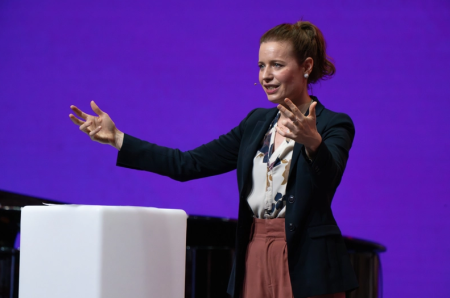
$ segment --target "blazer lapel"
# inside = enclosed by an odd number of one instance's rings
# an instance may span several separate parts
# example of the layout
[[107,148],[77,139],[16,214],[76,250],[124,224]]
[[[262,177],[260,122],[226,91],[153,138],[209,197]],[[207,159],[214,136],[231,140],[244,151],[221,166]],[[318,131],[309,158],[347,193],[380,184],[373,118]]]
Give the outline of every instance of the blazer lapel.
[[[249,183],[251,185],[252,183],[251,174],[252,176],[253,160],[255,155],[257,151],[261,145],[261,141],[263,138],[269,127],[269,126],[275,117],[279,109],[275,108],[274,109],[270,109],[267,113],[265,117],[258,121],[254,127],[253,131],[251,135],[251,141],[247,147],[243,161],[244,162],[243,171],[243,177],[247,183],[243,183],[245,184]],[[246,197],[249,194],[245,194]],[[251,191],[251,187],[249,188]]]

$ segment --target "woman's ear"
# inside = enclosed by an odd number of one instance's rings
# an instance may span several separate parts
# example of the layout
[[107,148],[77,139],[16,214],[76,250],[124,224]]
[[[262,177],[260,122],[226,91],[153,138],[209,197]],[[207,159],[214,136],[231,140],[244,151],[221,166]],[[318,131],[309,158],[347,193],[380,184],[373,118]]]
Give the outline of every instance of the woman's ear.
[[307,57],[303,63],[304,73],[310,75],[312,71],[314,62],[313,63],[313,59],[311,57]]

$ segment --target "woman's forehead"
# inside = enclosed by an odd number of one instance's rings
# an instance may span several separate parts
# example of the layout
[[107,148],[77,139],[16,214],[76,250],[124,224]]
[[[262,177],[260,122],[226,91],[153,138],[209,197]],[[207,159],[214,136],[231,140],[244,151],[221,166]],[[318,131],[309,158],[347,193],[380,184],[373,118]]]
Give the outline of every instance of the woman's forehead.
[[267,41],[269,42],[265,42],[261,43],[259,51],[259,56],[260,60],[263,59],[287,59],[294,58],[292,49],[292,45],[290,42],[286,41]]

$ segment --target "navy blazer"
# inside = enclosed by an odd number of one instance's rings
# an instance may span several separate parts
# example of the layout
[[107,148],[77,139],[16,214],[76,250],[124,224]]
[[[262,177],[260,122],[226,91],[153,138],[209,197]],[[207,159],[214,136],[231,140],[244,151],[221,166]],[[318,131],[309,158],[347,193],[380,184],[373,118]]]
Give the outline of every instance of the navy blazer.
[[[300,298],[347,291],[357,288],[358,284],[340,231],[332,214],[331,205],[332,199],[341,180],[355,133],[353,122],[348,115],[330,111],[318,102],[316,108],[317,128],[323,140],[312,163],[307,158],[303,144],[295,143],[285,197],[286,203],[285,226],[288,251],[289,270],[294,298]],[[186,181],[220,174],[236,169],[240,197],[239,204],[238,227],[236,237],[236,255],[228,289],[228,293],[236,298],[240,296],[245,273],[245,260],[252,222],[253,213],[247,202],[247,198],[252,188],[252,169],[254,157],[272,120],[276,117],[277,108],[270,109],[255,109],[236,127],[226,134],[208,143],[189,151],[183,152],[179,150],[160,146],[126,135],[121,149],[118,154],[117,165],[129,168],[150,171],[180,181]]]

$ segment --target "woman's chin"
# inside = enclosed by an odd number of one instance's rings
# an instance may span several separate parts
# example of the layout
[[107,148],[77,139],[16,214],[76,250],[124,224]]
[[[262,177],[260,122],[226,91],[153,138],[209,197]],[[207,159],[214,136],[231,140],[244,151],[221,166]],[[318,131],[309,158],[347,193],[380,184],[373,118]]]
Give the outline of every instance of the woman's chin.
[[283,98],[271,96],[272,95],[268,95],[267,97],[269,101],[275,104],[280,104],[284,102],[283,100],[284,100]]

